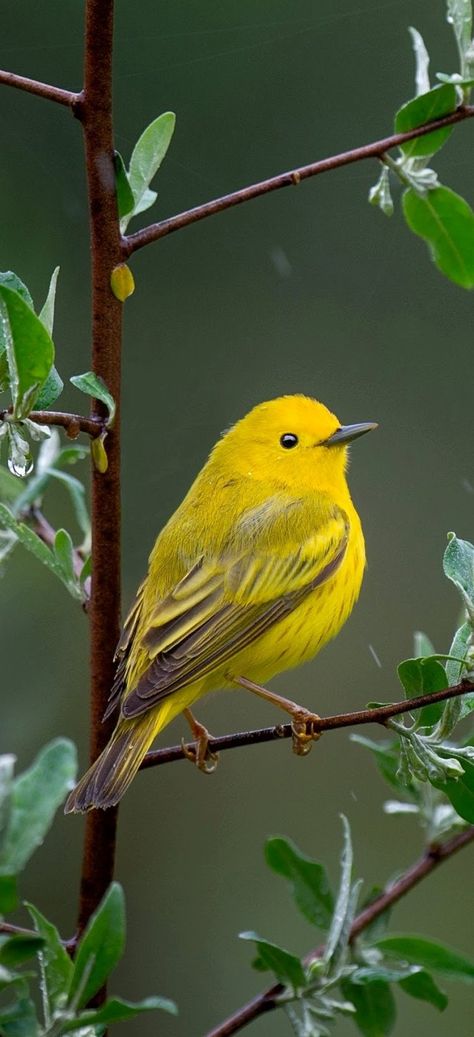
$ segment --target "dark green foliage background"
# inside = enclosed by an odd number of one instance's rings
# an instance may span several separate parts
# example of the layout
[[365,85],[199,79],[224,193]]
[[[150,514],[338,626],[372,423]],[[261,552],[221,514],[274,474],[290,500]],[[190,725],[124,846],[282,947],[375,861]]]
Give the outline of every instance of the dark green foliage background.
[[[233,210],[154,245],[132,260],[138,290],[125,307],[124,394],[124,603],[130,602],[158,528],[177,505],[220,430],[264,398],[299,390],[324,399],[344,421],[379,420],[380,432],[354,446],[351,484],[366,530],[369,566],[361,602],[346,629],[313,665],[275,681],[275,686],[324,713],[356,708],[369,700],[397,697],[396,661],[411,654],[413,628],[424,627],[440,651],[447,651],[459,604],[440,567],[448,528],[472,540],[474,513],[472,446],[472,297],[441,277],[397,214],[390,223],[365,200],[378,172],[374,162],[339,171]],[[138,776],[122,807],[117,876],[126,889],[129,923],[127,958],[110,990],[136,999],[158,991],[179,1001],[181,1017],[144,1018],[128,1025],[128,1035],[199,1036],[261,986],[261,977],[249,971],[249,947],[234,939],[238,930],[251,928],[299,953],[318,942],[318,935],[295,913],[282,883],[264,869],[262,846],[267,834],[286,834],[335,872],[341,839],[339,810],[351,820],[359,874],[379,884],[411,862],[422,846],[413,821],[386,817],[381,809],[386,793],[368,755],[342,732],[326,736],[306,761],[292,757],[287,743],[229,753],[209,780],[181,763]],[[414,93],[408,23],[421,30],[432,55],[432,71],[455,69],[456,54],[441,0],[415,0],[315,3],[311,0],[228,0],[227,4],[139,0],[117,5],[116,62],[116,143],[126,160],[142,128],[162,110],[177,111],[177,131],[157,183],[160,197],[151,218],[165,216],[265,176],[390,133],[393,112]],[[58,367],[63,377],[88,368],[88,244],[80,129],[65,110],[4,88],[1,93],[0,269],[15,269],[42,303],[54,265],[61,263],[55,332]],[[17,549],[1,588],[1,751],[15,751],[22,767],[53,734],[65,734],[78,742],[83,764],[87,755],[87,627],[79,608],[45,570]],[[81,86],[82,6],[77,0],[19,1],[2,12],[2,64],[18,72],[73,88]],[[396,909],[396,928],[432,934],[472,954],[472,864],[467,850]],[[74,925],[81,846],[81,819],[61,819],[25,875],[23,893],[68,934]],[[446,1016],[401,997],[396,1031],[465,1037],[471,1032],[472,992],[455,988]],[[216,734],[275,720],[262,703],[241,693],[213,697],[198,713]],[[472,125],[462,125],[435,162],[443,180],[472,201]],[[255,1023],[255,1034],[278,1036],[289,1032],[285,1018],[274,1015]],[[59,490],[50,507],[51,521],[73,523]],[[78,408],[86,402],[69,388],[63,404]],[[184,729],[180,721],[163,738],[175,743]],[[337,1034],[355,1033],[350,1022],[339,1022]],[[369,643],[382,661],[378,670]]]

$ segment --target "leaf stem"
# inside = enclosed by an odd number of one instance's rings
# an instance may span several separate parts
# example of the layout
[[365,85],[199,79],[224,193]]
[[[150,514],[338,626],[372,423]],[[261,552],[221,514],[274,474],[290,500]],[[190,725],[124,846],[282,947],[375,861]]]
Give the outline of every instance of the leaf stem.
[[386,152],[408,141],[422,136],[436,129],[452,125],[474,116],[474,106],[461,106],[453,113],[404,133],[395,134],[370,143],[294,169],[253,184],[153,224],[131,235],[122,238],[122,255],[125,260],[135,251],[167,235],[214,214],[284,187],[297,185],[303,180],[349,164],[368,159],[382,159]]

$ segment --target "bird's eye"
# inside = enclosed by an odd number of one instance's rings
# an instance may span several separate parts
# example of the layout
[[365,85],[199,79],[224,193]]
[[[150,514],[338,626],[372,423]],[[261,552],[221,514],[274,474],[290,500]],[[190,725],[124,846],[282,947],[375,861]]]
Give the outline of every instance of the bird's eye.
[[298,443],[298,436],[293,433],[284,433],[280,438],[280,445],[286,449],[291,449],[295,447]]

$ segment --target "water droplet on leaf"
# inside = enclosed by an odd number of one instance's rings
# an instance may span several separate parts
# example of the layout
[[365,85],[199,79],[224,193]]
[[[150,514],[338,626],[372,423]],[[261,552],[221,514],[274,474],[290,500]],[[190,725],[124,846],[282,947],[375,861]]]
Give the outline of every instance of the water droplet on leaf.
[[31,474],[34,466],[33,461],[31,457],[25,456],[20,462],[19,458],[15,460],[11,457],[8,458],[8,468],[12,474],[18,477],[23,478]]

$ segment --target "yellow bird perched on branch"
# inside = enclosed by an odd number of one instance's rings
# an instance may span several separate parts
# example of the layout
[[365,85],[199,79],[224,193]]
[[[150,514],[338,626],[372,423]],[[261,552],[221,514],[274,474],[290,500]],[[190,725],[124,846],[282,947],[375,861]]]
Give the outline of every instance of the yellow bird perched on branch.
[[303,754],[310,746],[312,720],[317,728],[317,716],[262,687],[272,676],[311,659],[342,627],[359,595],[365,564],[365,550],[361,525],[346,483],[347,444],[377,425],[370,423],[341,426],[337,418],[322,404],[303,395],[281,397],[258,405],[220,438],[180,506],[159,535],[150,557],[148,572],[124,626],[116,654],[117,672],[105,717],[117,710],[118,721],[109,743],[69,796],[65,812],[111,807],[120,801],[156,736],[178,713],[185,712],[197,742],[192,758],[204,771],[212,768],[214,762],[207,749],[208,733],[190,713],[190,707],[206,693],[219,688],[243,686],[283,708],[293,717],[294,749]]

